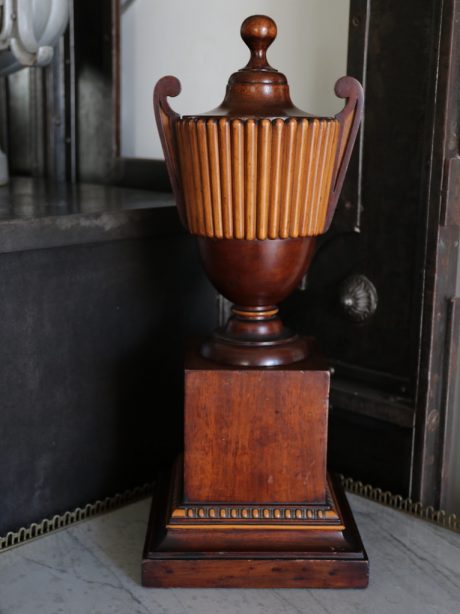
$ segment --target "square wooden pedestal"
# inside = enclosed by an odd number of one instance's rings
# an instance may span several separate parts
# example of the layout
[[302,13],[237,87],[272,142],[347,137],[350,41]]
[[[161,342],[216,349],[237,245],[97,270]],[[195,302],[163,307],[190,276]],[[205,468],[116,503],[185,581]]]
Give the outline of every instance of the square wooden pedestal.
[[338,483],[327,479],[326,468],[329,373],[317,354],[302,362],[275,368],[251,368],[223,367],[200,357],[196,347],[187,354],[185,368],[185,450],[173,469],[160,479],[154,497],[142,568],[143,586],[168,587],[366,587],[368,582],[368,561],[348,505]]

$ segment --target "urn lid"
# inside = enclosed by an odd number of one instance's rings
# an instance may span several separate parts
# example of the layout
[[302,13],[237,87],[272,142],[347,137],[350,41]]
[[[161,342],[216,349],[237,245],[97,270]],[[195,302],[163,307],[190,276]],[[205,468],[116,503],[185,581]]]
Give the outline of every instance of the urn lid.
[[208,117],[264,117],[311,117],[311,115],[295,107],[290,98],[288,82],[285,75],[268,64],[267,55],[268,48],[276,38],[277,32],[277,26],[273,19],[264,15],[254,15],[245,19],[242,24],[240,32],[243,40],[249,48],[251,55],[248,64],[243,68],[231,75],[229,79],[224,100],[220,106],[199,116]]

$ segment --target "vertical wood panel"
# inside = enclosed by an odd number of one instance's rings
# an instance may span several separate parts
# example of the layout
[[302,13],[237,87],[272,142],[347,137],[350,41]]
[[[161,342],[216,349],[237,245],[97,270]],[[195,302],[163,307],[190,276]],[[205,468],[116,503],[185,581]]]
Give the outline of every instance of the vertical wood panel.
[[297,122],[294,118],[285,123],[286,135],[286,144],[283,159],[284,157],[282,184],[279,238],[287,238],[289,235],[289,223],[291,202],[294,179],[294,163],[295,141],[297,126]]
[[257,140],[258,124],[252,119],[246,120],[245,131],[245,152],[246,156],[245,173],[245,238],[248,240],[254,240],[256,237],[256,219],[257,211],[256,207],[257,201]]
[[219,140],[220,162],[221,191],[222,195],[222,207],[223,229],[225,238],[233,238],[234,227],[232,205],[233,200],[232,195],[232,172],[231,139],[229,122],[225,118],[219,119]]
[[262,120],[259,132],[259,161],[258,182],[257,233],[257,238],[263,240],[267,238],[268,234],[268,214],[271,172],[270,166],[271,162],[271,150],[272,124],[269,119]]
[[233,190],[233,215],[234,237],[238,239],[243,239],[245,235],[244,212],[244,157],[244,126],[240,120],[234,120],[231,125],[232,141],[232,154],[231,158],[232,168]]
[[299,363],[299,369],[255,369],[241,370],[216,368],[188,359],[185,374],[185,459],[184,492],[186,500],[196,502],[271,502],[288,501],[292,503],[324,503],[326,490],[326,445],[329,375],[327,371],[311,370],[309,362]]
[[194,119],[186,121],[186,132],[189,142],[191,160],[193,187],[191,202],[196,211],[196,217],[198,233],[204,236],[205,230],[204,213],[202,199],[202,195],[201,178],[196,128]]
[[281,181],[284,153],[285,122],[281,118],[274,121],[272,144],[271,175],[272,186],[271,187],[269,213],[269,238],[273,239],[278,238],[280,212],[281,190]]
[[209,170],[211,186],[211,200],[213,219],[214,236],[217,238],[223,238],[223,232],[222,210],[221,189],[221,183],[218,134],[217,124],[215,120],[209,120],[207,123],[207,135],[209,158]]
[[300,221],[302,198],[306,184],[306,175],[307,169],[306,160],[307,146],[308,120],[303,119],[299,121],[297,129],[295,155],[294,178],[294,183],[290,221],[290,229],[289,236],[296,239],[300,233]]
[[214,236],[213,217],[213,213],[211,201],[211,187],[208,162],[209,159],[207,143],[206,126],[204,120],[200,119],[197,122],[197,139],[199,158],[199,163],[200,169],[202,198],[204,215],[205,229],[206,235],[210,237]]

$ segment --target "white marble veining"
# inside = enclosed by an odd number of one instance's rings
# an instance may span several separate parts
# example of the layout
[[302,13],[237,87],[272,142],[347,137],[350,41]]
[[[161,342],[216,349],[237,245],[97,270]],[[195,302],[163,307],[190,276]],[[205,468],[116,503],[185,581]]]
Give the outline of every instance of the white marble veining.
[[460,536],[451,532],[361,498],[349,496],[370,560],[370,586],[364,590],[317,590],[295,589],[264,590],[216,589],[147,589],[140,586],[140,564],[150,502],[142,501],[6,552],[0,556],[0,614],[291,614],[460,614]]

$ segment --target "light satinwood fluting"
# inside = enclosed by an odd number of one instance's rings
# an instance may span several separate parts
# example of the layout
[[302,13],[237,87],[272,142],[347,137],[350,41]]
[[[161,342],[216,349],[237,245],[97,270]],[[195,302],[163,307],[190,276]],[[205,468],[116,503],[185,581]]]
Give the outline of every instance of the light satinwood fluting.
[[207,122],[206,126],[209,149],[209,170],[211,185],[211,202],[213,217],[214,236],[217,238],[223,238],[223,211],[221,193],[221,187],[219,163],[219,151],[218,130],[216,122]]
[[218,123],[218,130],[217,153],[219,160],[220,175],[216,178],[216,182],[220,183],[222,196],[221,202],[222,210],[223,231],[225,239],[230,239],[234,237],[233,207],[232,200],[232,166],[230,152],[231,154],[231,135],[229,122],[223,117]]
[[283,144],[284,122],[282,119],[277,119],[273,124],[272,153],[271,162],[272,160],[271,174],[272,182],[269,199],[269,212],[268,233],[269,239],[274,239],[278,238],[278,232],[280,211],[281,191],[281,181],[283,154]]
[[267,238],[268,232],[268,221],[269,193],[271,165],[271,149],[272,123],[267,119],[263,119],[260,124],[259,137],[259,159],[258,182],[257,230],[257,238],[263,240]]
[[245,239],[244,200],[244,183],[245,177],[244,168],[245,164],[244,139],[244,124],[239,120],[233,120],[231,127],[232,136],[231,145],[231,150],[226,152],[232,161],[232,184],[233,192],[232,196],[233,208],[234,234],[233,238],[240,239]]
[[245,122],[245,147],[246,151],[245,176],[245,200],[244,204],[245,218],[245,239],[252,240],[256,239],[256,214],[257,192],[257,157],[258,152],[257,141],[257,134],[258,126],[254,119],[250,119]]
[[292,195],[293,179],[293,169],[295,162],[294,158],[295,146],[295,140],[297,124],[297,120],[290,118],[285,125],[285,148],[283,154],[283,171],[281,179],[282,187],[280,220],[279,237],[283,239],[288,237],[289,215]]
[[176,143],[180,163],[187,224],[192,234],[209,237],[255,240],[316,236],[324,232],[328,205],[336,160],[343,152],[338,152],[339,123],[337,119],[296,118],[284,119],[237,119],[211,118],[183,118],[176,121]]

